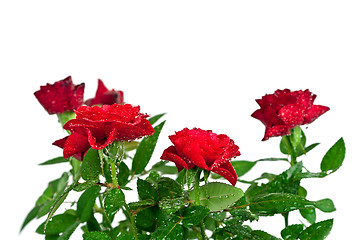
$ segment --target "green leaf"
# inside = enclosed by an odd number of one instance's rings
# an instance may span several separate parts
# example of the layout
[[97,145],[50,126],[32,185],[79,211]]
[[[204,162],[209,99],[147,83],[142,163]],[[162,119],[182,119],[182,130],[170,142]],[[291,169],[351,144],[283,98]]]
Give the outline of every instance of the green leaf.
[[81,167],[81,174],[83,179],[86,180],[98,179],[98,177],[101,171],[100,160],[99,155],[97,150],[90,148],[86,154],[83,160]]
[[[202,171],[202,169],[200,168],[194,168],[192,169],[185,169],[185,177],[188,189],[190,189],[192,185],[195,181],[195,177],[196,177],[198,171]],[[201,174],[200,172],[199,174]]]
[[299,211],[303,218],[304,217],[310,224],[314,224],[316,221],[316,212],[315,208],[307,208],[303,209],[299,209]]
[[[233,235],[237,235],[239,238],[241,235],[241,239],[251,239],[251,230],[245,226],[244,226],[240,224],[230,224],[226,226],[225,225],[224,230],[225,230]],[[215,238],[218,239],[222,239],[224,238]],[[224,239],[229,239],[230,238],[226,238]],[[223,235],[224,233],[220,234]],[[215,232],[217,232],[216,230]]]
[[74,191],[81,192],[97,184],[98,182],[98,180],[96,179],[92,179],[94,180],[90,180],[83,183],[79,183],[74,189]]
[[62,193],[57,195],[50,210],[46,220],[45,223],[45,229],[47,224],[56,211],[64,201],[71,190],[73,190],[77,183],[73,183],[65,189]]
[[101,231],[101,227],[97,220],[94,216],[94,214],[92,214],[90,218],[86,223],[86,228],[87,226],[88,231]]
[[177,211],[183,207],[185,206],[186,202],[184,197],[182,195],[181,197],[169,198],[163,198],[159,203],[159,207],[168,214],[171,214]]
[[167,240],[182,239],[183,235],[183,230],[181,226],[180,227],[179,222],[173,223],[174,222],[169,222],[168,224],[162,225],[155,230],[150,239],[153,240]]
[[152,126],[153,125],[160,119],[160,118],[166,114],[167,113],[161,113],[163,114],[159,114],[149,118],[148,120]]
[[85,222],[88,221],[91,216],[93,212],[93,208],[95,203],[95,201],[101,189],[101,187],[96,185],[94,185],[83,192],[79,199],[77,203],[77,211],[81,222]]
[[105,211],[109,217],[111,217],[124,205],[125,201],[125,196],[121,189],[113,188],[109,191],[108,191],[104,200],[104,205]]
[[55,158],[54,158],[39,164],[40,165],[48,165],[61,163],[65,162],[69,162],[68,159],[63,158],[65,157],[57,157]]
[[24,229],[27,224],[35,218],[36,218],[37,215],[40,209],[40,206],[35,206],[28,214],[25,219],[21,227],[20,232]]
[[297,148],[301,141],[302,135],[304,134],[300,127],[298,126],[291,129],[291,131],[290,140],[292,145],[295,149]]
[[[212,182],[205,185],[199,187],[200,193],[200,205],[204,206],[208,208],[213,212],[218,211],[225,209],[233,204],[243,196],[244,194],[242,190],[231,185],[226,184],[218,182]],[[193,190],[189,192],[189,198],[191,201],[195,201],[195,191]]]
[[174,198],[182,195],[182,189],[180,184],[171,178],[163,177],[158,181],[157,191],[160,199],[165,198]]
[[161,177],[160,174],[155,171],[151,171],[146,179],[146,181],[147,181],[152,184],[152,185],[157,186],[157,184]]
[[138,178],[137,181],[137,189],[140,201],[141,200],[145,200],[150,199],[155,201],[156,203],[158,200],[158,194],[156,190],[153,186],[152,184],[145,180]]
[[138,174],[144,171],[148,163],[149,162],[154,150],[160,133],[165,123],[165,121],[164,121],[154,128],[155,132],[152,136],[145,137],[139,144],[133,159],[131,172]]
[[177,174],[178,172],[177,168],[175,166],[170,166],[164,165],[157,167],[156,167],[152,169],[160,172],[164,174]]
[[136,149],[139,143],[138,141],[129,141],[131,142],[125,141],[124,143],[125,151],[131,151]]
[[323,178],[327,176],[328,174],[324,172],[313,173],[311,172],[306,172],[304,173],[299,173],[295,175],[294,179],[296,180],[300,180],[306,178]]
[[298,237],[303,230],[304,226],[305,225],[300,224],[296,224],[294,225],[290,225],[285,228],[281,231],[281,236],[282,236],[284,240],[294,240],[298,239]]
[[52,218],[48,223],[45,230],[45,222],[40,225],[36,231],[38,233],[49,235],[54,235],[62,233],[66,231],[66,229],[76,222],[77,218],[77,216],[72,214],[64,213],[65,214],[60,214],[52,217]]
[[270,234],[260,230],[254,230],[253,232],[252,230],[252,234],[251,232],[253,238],[255,239],[259,239],[260,238],[262,240],[282,240]]
[[240,208],[235,208],[230,210],[230,213],[233,217],[241,222],[244,222],[248,220],[252,221],[254,220],[258,220],[258,216],[255,215],[250,212],[249,210]]
[[118,167],[118,172],[117,176],[118,184],[121,186],[125,186],[129,181],[130,171],[127,165],[123,162],[121,162]]
[[332,200],[330,199],[324,199],[320,200],[315,202],[315,203],[318,209],[324,212],[332,212],[336,210],[336,209]]
[[83,234],[83,240],[111,240],[111,237],[105,233],[103,232],[88,232]]
[[249,203],[251,212],[263,216],[270,216],[275,214],[284,213],[295,210],[300,209],[309,208],[313,208],[317,205],[313,202],[309,201],[302,197],[297,195],[285,193],[269,193],[271,194],[264,195],[256,198]]
[[302,240],[322,240],[326,238],[330,232],[332,228],[333,224],[333,219],[329,219],[324,221],[313,224],[305,229],[299,236],[299,239]]
[[246,191],[246,196],[250,201],[255,198],[256,198],[260,195],[264,195],[270,193],[289,193],[296,194],[299,188],[300,181],[294,179],[296,175],[300,173],[303,167],[302,162],[298,162],[298,163],[276,176],[270,176],[269,182],[265,184],[259,186],[255,183],[250,186]]
[[75,222],[65,230],[65,232],[56,240],[68,240],[72,234],[80,224],[80,220],[78,220]]
[[187,228],[191,228],[198,224],[209,214],[210,210],[207,208],[203,206],[190,206],[183,211],[182,216],[182,220],[183,226]]
[[156,224],[155,226],[156,218],[156,212],[160,210],[157,206],[153,206],[155,207],[146,208],[138,212],[135,217],[136,227],[141,230],[152,232],[155,230]]
[[233,166],[236,172],[238,177],[240,177],[244,175],[254,166],[255,166],[256,162],[246,161],[232,161],[231,163]]
[[147,208],[155,205],[156,203],[152,200],[141,200],[143,201],[132,202],[128,204],[128,205],[131,210],[135,210],[135,212],[137,212],[144,208]]
[[[311,151],[313,149],[321,143],[314,143],[306,147],[305,148],[305,153],[307,153]],[[303,151],[300,155],[299,151],[297,155],[298,157],[304,154]]]
[[73,182],[78,182],[81,176],[81,166],[82,162],[77,159],[73,157],[70,157],[70,163],[72,167],[72,169],[70,171],[73,177]]
[[346,149],[345,148],[345,144],[343,138],[340,138],[327,152],[324,156],[321,163],[321,171],[326,172],[330,171],[335,172],[342,164],[345,157],[345,153]]
[[115,239],[118,240],[135,240],[135,238],[131,235],[126,233],[122,233]]

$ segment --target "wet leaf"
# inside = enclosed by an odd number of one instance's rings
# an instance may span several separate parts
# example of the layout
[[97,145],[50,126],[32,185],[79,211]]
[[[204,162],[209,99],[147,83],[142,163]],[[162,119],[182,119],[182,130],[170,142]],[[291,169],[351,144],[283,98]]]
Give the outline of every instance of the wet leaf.
[[59,234],[65,232],[67,228],[68,228],[77,221],[77,216],[72,214],[64,213],[65,214],[60,214],[52,217],[52,218],[48,223],[45,230],[45,222],[40,225],[36,231],[38,233],[49,235],[54,235]]
[[305,229],[299,236],[299,239],[302,240],[322,240],[326,238],[330,232],[332,228],[333,224],[333,219],[329,219],[324,221],[313,224]]
[[94,180],[90,180],[83,183],[78,184],[74,189],[74,191],[80,192],[85,190],[92,186],[97,185],[95,184],[99,181],[96,179],[92,179]]
[[284,193],[271,193],[266,195],[258,197],[253,200],[249,203],[251,212],[259,215],[266,216],[270,216],[275,214],[284,213],[295,210],[299,209],[310,208],[316,208],[316,203],[309,201],[302,197],[297,195]]
[[232,209],[230,212],[231,215],[238,220],[238,221],[243,222],[250,220],[250,221],[257,220],[258,220],[258,216],[257,216],[253,214],[248,210],[246,209],[239,208],[235,209]]
[[141,200],[146,200],[150,199],[156,201],[154,202],[158,201],[158,194],[156,190],[153,186],[152,184],[145,180],[138,178],[137,181],[137,188],[140,201]]
[[299,211],[302,216],[303,217],[311,224],[315,223],[316,221],[316,212],[315,208],[307,208],[303,209],[299,209]]
[[56,240],[68,240],[72,234],[80,224],[80,220],[78,220],[75,222],[64,231],[64,233]]
[[157,228],[151,236],[151,240],[167,240],[182,239],[183,235],[183,230],[181,226],[180,226],[178,222],[172,223],[174,222],[170,222]]
[[107,192],[104,201],[104,206],[106,214],[110,217],[111,217],[124,205],[125,201],[125,196],[121,189],[113,188],[111,190]]
[[182,189],[180,184],[171,178],[163,177],[158,181],[157,191],[160,199],[165,198],[174,198],[182,195]]
[[294,225],[290,225],[285,228],[281,231],[281,236],[282,236],[284,240],[294,240],[298,239],[298,237],[303,230],[304,226],[305,225],[300,224],[296,224]]
[[95,203],[95,201],[100,191],[101,187],[96,185],[89,188],[83,192],[79,199],[77,203],[77,212],[81,222],[85,222],[88,221],[91,216],[93,212],[93,208]]
[[[242,190],[233,186],[223,183],[217,182],[213,182],[207,184],[200,187],[200,205],[204,206],[210,209],[210,211],[219,211],[225,209],[233,204],[243,196],[244,194]],[[189,198],[191,201],[195,201],[195,194],[194,190],[189,192]]]
[[246,196],[250,201],[255,198],[256,198],[260,195],[271,193],[289,193],[296,194],[298,190],[300,185],[300,181],[294,178],[297,174],[301,173],[303,167],[302,162],[298,162],[298,163],[276,176],[271,176],[271,177],[268,183],[259,186],[255,183],[250,186],[246,191]]
[[117,176],[118,184],[121,186],[125,186],[129,181],[130,171],[127,165],[123,162],[121,162],[118,167],[118,172]]
[[210,210],[207,208],[203,206],[191,206],[187,208],[186,208],[182,214],[182,220],[183,226],[187,228],[191,228],[198,224],[209,214]]
[[77,184],[78,183],[73,183],[65,189],[62,193],[57,195],[56,198],[53,203],[52,207],[51,207],[46,220],[45,223],[45,229],[47,224],[56,211],[65,200],[70,191],[74,189],[74,188]]
[[321,171],[326,172],[330,171],[335,172],[342,164],[345,157],[345,153],[346,149],[345,148],[345,144],[343,138],[340,138],[327,152],[324,156],[321,163]]
[[254,230],[253,232],[252,230],[252,234],[251,232],[253,238],[255,239],[268,240],[281,240],[281,239],[274,236],[270,234],[260,230]]
[[97,150],[90,148],[86,154],[81,165],[81,174],[83,179],[86,180],[98,179],[98,177],[101,171],[100,160],[99,155]]
[[182,197],[168,198],[163,198],[159,203],[159,207],[168,214],[171,214],[179,210],[183,207],[184,207],[186,203],[185,198],[181,196]]
[[88,232],[83,234],[83,240],[111,240],[111,237],[105,233],[103,232]]
[[156,211],[158,211],[160,210],[156,207],[149,207],[151,208],[146,208],[138,212],[135,217],[136,227],[142,230],[152,232],[155,230],[156,224],[155,226],[156,218]]
[[139,144],[138,146],[132,162],[132,167],[131,172],[137,174],[143,172],[149,162],[154,150],[160,133],[165,123],[165,120],[158,125],[154,128],[155,132],[152,136],[145,137]]
[[135,239],[132,235],[124,233],[122,233],[115,239],[118,240],[135,240]]

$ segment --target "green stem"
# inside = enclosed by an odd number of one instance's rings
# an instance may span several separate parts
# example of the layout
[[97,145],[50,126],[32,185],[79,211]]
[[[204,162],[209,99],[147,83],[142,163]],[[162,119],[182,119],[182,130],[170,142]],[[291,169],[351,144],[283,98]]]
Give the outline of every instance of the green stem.
[[138,240],[137,231],[137,230],[134,217],[131,213],[130,209],[127,203],[125,203],[124,206],[128,216],[131,223],[131,225],[133,233],[135,240]]
[[[291,141],[291,136],[284,136],[283,138],[288,150],[289,150],[291,159],[291,163],[290,161],[291,166],[294,166],[297,162],[297,156],[296,151]],[[283,215],[285,223],[285,227],[289,226],[288,225],[289,219],[289,212],[283,214]]]
[[102,176],[104,176],[104,168],[103,167],[104,163],[103,159],[104,157],[103,153],[103,149],[99,149],[98,152],[99,155],[101,168],[102,172]]
[[[199,188],[200,182],[200,178],[201,172],[202,172],[200,168],[198,168],[195,177],[194,191],[195,195],[195,205],[200,205],[200,186]],[[204,222],[202,220],[200,223],[201,237],[201,239],[199,240],[203,240],[207,239],[205,232]]]
[[285,213],[283,215],[285,222],[285,227],[287,227],[289,222],[288,223],[289,217],[289,212]]
[[118,188],[119,187],[117,179],[116,168],[115,162],[111,159],[109,159],[110,161],[111,169],[111,173],[113,186],[114,188]]
[[297,162],[296,157],[297,159],[297,156],[294,148],[291,142],[290,136],[284,136],[284,140],[287,147],[290,152],[291,162],[290,161],[291,166],[295,165]]

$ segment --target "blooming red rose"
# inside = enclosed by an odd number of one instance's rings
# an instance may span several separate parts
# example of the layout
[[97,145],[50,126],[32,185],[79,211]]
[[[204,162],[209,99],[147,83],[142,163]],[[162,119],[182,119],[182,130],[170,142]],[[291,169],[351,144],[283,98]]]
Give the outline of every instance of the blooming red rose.
[[39,90],[34,93],[35,96],[41,104],[49,114],[57,114],[62,113],[66,111],[71,111],[77,108],[83,104],[83,97],[85,84],[84,83],[77,85],[73,85],[71,75],[63,80],[55,82],[54,84],[48,84],[45,86],[41,86]]
[[105,104],[110,105],[115,103],[120,104],[122,104],[124,100],[123,93],[122,91],[110,90],[108,90],[104,84],[101,79],[98,79],[98,86],[95,97],[96,98],[92,98],[85,101],[85,104],[89,106],[97,105],[101,105]]
[[227,135],[223,134],[218,135],[209,130],[208,131],[197,128],[191,129],[186,128],[169,137],[173,145],[164,150],[161,159],[174,162],[179,172],[184,168],[190,169],[196,166],[206,170],[214,172],[224,177],[233,185],[235,185],[237,181],[237,175],[233,167],[230,162],[230,159],[240,155],[239,148]]
[[85,106],[80,107],[75,111],[76,115],[76,119],[69,120],[64,126],[64,129],[69,130],[71,134],[67,137],[56,141],[52,144],[63,148],[63,154],[66,159],[72,156],[82,159],[89,148],[98,149],[102,149],[114,141],[130,141],[145,136],[154,134],[154,130],[150,123],[147,119],[148,115],[140,113],[140,107],[127,104],[123,105],[118,104],[106,105],[89,107]]
[[290,89],[276,90],[274,94],[268,94],[255,101],[260,105],[260,109],[256,110],[251,116],[261,121],[266,127],[265,133],[263,141],[268,139],[269,137],[289,135],[292,128],[313,122],[316,119],[321,115],[329,110],[329,107],[318,105],[313,105],[316,95],[311,93],[309,90],[290,91]]

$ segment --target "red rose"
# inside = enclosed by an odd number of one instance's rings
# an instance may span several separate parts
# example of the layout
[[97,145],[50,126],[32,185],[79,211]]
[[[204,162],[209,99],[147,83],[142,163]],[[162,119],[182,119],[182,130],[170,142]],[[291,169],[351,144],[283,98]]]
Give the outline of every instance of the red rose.
[[39,90],[34,93],[35,96],[41,104],[49,114],[57,114],[62,113],[66,111],[71,111],[77,108],[83,104],[83,97],[85,84],[83,83],[79,85],[73,85],[71,75],[63,80],[55,82],[53,85],[49,84],[45,86],[41,86]]
[[269,137],[289,135],[292,128],[313,122],[316,119],[321,115],[329,110],[329,107],[318,105],[313,105],[316,95],[311,93],[309,90],[291,91],[288,88],[283,90],[276,90],[274,94],[269,94],[262,97],[262,99],[257,99],[256,102],[260,105],[260,109],[256,110],[251,116],[261,121],[266,127],[265,133],[263,141],[269,139]]
[[207,131],[196,128],[190,130],[186,128],[181,131],[177,132],[169,137],[173,145],[164,150],[161,159],[171,161],[175,163],[179,173],[183,168],[190,169],[196,166],[206,170],[214,172],[224,177],[233,185],[235,185],[237,181],[237,175],[233,167],[230,162],[230,159],[240,155],[239,148],[238,146],[234,144],[234,141],[224,134],[217,135],[211,131]]
[[111,91],[107,89],[101,79],[98,79],[98,87],[96,93],[95,98],[92,98],[85,101],[85,104],[89,106],[97,105],[101,105],[105,104],[110,105],[115,103],[120,104],[122,104],[124,99],[122,91],[111,90]]
[[69,120],[64,126],[64,129],[68,130],[71,132],[70,136],[64,138],[56,141],[52,144],[63,148],[63,153],[65,158],[72,156],[82,159],[86,152],[90,147],[94,149],[102,149],[114,141],[130,141],[144,136],[153,134],[154,130],[150,123],[147,119],[148,115],[140,113],[140,107],[127,104],[123,105],[117,104],[109,105],[95,106],[93,107],[83,106],[75,110],[76,115],[76,119]]

